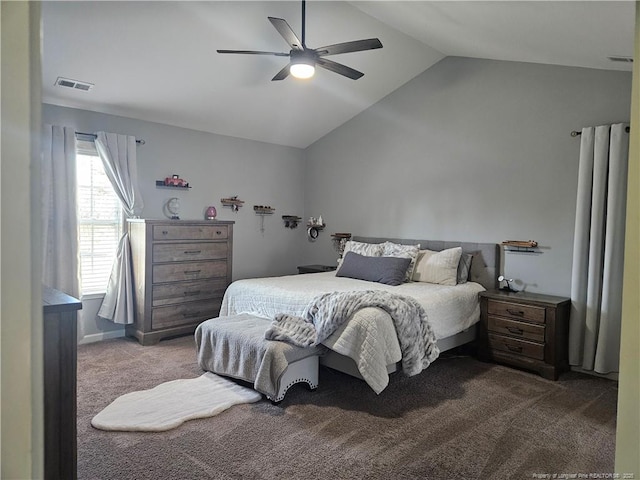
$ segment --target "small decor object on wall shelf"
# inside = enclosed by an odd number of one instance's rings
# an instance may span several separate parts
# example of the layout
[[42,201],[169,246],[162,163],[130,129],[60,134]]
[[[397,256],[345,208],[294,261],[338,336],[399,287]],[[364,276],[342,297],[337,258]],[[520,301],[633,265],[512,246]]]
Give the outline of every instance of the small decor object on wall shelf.
[[172,197],[165,202],[163,209],[165,216],[170,219],[175,220],[179,220],[180,201],[177,197]]
[[320,230],[324,229],[326,227],[326,223],[325,225],[322,215],[318,217],[310,217],[307,223],[308,228],[309,227],[314,227]]
[[340,258],[342,258],[346,244],[346,242],[350,240],[351,236],[351,233],[335,233],[331,235],[334,249],[338,252]]
[[532,253],[542,253],[538,248],[538,242],[531,240],[522,241],[520,240],[508,240],[501,243],[504,247],[506,252]]
[[205,219],[210,220],[215,220],[217,215],[217,211],[215,207],[214,206],[210,206],[206,209],[205,214]]
[[301,220],[302,218],[298,216],[292,215],[283,215],[282,218],[284,222],[284,226],[287,228],[291,228],[292,229],[297,228],[298,224]]
[[232,211],[236,212],[237,213],[239,209],[244,203],[244,201],[240,200],[239,200],[237,196],[231,196],[233,197],[224,198],[220,199],[223,206],[227,206],[231,207]]
[[275,212],[275,208],[270,207],[272,206],[254,205],[254,210],[256,214],[261,215],[269,215],[274,213]]
[[188,182],[181,178],[176,173],[170,177],[167,177],[163,180],[156,180],[156,186],[175,188],[184,188],[186,189],[191,188]]

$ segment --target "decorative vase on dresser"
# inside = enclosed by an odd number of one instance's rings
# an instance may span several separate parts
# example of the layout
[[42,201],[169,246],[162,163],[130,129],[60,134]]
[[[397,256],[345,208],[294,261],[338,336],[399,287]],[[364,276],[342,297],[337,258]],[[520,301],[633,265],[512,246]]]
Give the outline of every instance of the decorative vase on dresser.
[[143,345],[152,345],[164,338],[193,333],[198,324],[208,319],[218,316],[224,292],[231,282],[232,270],[233,221],[150,220],[146,219],[129,219],[128,225],[132,257],[136,307],[134,323],[126,326],[126,334],[135,337]]

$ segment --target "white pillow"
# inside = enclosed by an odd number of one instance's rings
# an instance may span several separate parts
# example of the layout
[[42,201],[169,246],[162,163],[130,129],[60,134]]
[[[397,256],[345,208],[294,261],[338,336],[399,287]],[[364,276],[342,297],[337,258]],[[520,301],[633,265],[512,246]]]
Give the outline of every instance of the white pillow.
[[406,258],[410,258],[410,263],[405,276],[405,282],[408,282],[412,280],[418,254],[420,250],[420,244],[414,245],[406,245],[386,241],[383,245],[384,248],[381,256],[387,257]]
[[438,252],[427,250],[420,250],[417,260],[415,269],[412,277],[414,281],[432,283],[453,286],[457,284],[457,273],[462,251],[462,247],[456,247]]
[[346,253],[350,251],[364,256],[371,256],[375,257],[382,256],[383,248],[383,244],[376,244],[353,241],[346,241],[345,247],[343,253],[343,259],[346,255]]

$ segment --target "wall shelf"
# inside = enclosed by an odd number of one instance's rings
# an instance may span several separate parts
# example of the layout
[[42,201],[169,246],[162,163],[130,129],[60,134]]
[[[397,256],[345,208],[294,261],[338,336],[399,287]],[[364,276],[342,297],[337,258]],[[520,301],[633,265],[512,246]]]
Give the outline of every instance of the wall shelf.
[[156,180],[155,183],[156,187],[162,188],[175,189],[181,189],[185,190],[193,188],[187,184],[183,186],[175,185],[167,185],[164,180]]
[[238,199],[237,196],[232,196],[234,197],[223,198],[220,200],[223,206],[226,206],[231,207],[232,211],[237,212],[238,212],[239,208],[244,204],[244,201]]
[[254,208],[254,212],[258,215],[270,215],[274,213],[276,209],[269,206],[255,205],[254,204],[253,210]]
[[284,226],[287,228],[291,228],[292,229],[297,228],[297,227],[299,223],[302,219],[301,217],[293,215],[283,215],[282,218],[284,222]]

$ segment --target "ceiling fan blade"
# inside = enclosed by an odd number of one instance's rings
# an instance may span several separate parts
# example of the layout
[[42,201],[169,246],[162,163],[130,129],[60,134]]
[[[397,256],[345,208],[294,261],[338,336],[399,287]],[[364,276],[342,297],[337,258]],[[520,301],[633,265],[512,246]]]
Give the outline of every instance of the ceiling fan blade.
[[277,81],[285,79],[289,74],[289,70],[290,64],[287,64],[284,68],[277,73],[272,79],[272,81]]
[[365,74],[354,69],[333,61],[322,58],[319,58],[316,62],[317,65],[321,67],[352,79],[357,80]]
[[288,57],[290,53],[274,52],[257,51],[241,50],[217,50],[217,53],[226,54],[244,54],[265,55],[284,56]]
[[293,50],[304,50],[302,43],[293,31],[287,22],[283,19],[272,17],[267,17],[272,24]]
[[316,53],[321,56],[334,55],[338,54],[362,51],[382,48],[383,46],[379,39],[375,38],[347,42],[331,45],[315,49]]

